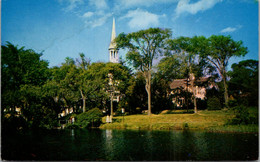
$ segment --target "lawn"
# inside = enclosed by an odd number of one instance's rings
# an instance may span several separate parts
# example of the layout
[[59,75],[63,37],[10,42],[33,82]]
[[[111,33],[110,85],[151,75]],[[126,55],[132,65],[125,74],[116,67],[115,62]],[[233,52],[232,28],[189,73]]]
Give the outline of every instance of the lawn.
[[[217,131],[246,132],[258,132],[258,125],[252,125],[245,126],[235,125],[236,126],[224,125],[228,120],[234,117],[234,112],[227,110],[208,111],[206,110],[200,111],[196,114],[192,113],[184,113],[187,111],[181,110],[176,110],[174,111],[164,111],[157,115],[153,114],[149,116],[147,115],[130,115],[122,117],[123,116],[117,116],[113,118],[113,123],[102,124],[99,128],[110,129],[137,129],[158,130],[162,130],[185,129],[198,129],[212,131]],[[105,123],[105,117],[101,120]]]

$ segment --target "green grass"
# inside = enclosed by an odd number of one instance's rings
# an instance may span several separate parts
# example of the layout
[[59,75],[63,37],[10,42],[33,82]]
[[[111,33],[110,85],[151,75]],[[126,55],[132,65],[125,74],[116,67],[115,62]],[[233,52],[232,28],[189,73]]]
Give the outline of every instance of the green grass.
[[[122,116],[113,117],[114,122],[110,123],[102,124],[99,128],[108,129],[130,129],[153,130],[170,130],[179,129],[177,130],[184,129],[196,129],[212,131],[233,132],[258,132],[258,125],[242,126],[237,125],[235,126],[224,125],[228,120],[234,117],[234,113],[232,111],[226,110],[206,111],[208,110],[200,111],[196,114],[190,113],[185,113],[186,111],[180,110],[175,111],[164,111],[160,114],[157,115],[153,114],[149,116],[147,115],[129,115],[124,117],[124,122]],[[105,123],[105,117],[101,120]]]

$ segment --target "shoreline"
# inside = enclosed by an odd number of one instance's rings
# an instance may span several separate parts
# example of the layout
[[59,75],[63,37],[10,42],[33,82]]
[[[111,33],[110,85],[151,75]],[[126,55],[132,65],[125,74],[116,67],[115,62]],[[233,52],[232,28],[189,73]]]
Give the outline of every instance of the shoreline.
[[168,114],[166,113],[157,115],[153,114],[151,116],[138,114],[138,115],[116,116],[113,119],[113,123],[106,123],[104,116],[102,119],[103,124],[98,127],[101,129],[115,129],[138,130],[200,130],[210,132],[214,132],[247,133],[258,133],[259,129],[258,124],[240,125],[226,125],[227,121],[233,118],[234,114],[229,111],[225,110],[209,111],[203,110],[195,114],[182,114],[176,113]]
[[103,124],[97,129],[103,129],[103,130],[107,129],[118,130],[137,130],[162,131],[169,131],[173,130],[178,131],[186,131],[184,130],[193,131],[201,131],[219,133],[248,133],[253,134],[257,133],[258,135],[259,130],[258,125],[234,125],[224,126],[220,126],[205,128],[177,128],[171,127],[157,128],[149,127],[151,128],[143,127],[128,127],[124,125],[113,125],[113,126],[109,124]]

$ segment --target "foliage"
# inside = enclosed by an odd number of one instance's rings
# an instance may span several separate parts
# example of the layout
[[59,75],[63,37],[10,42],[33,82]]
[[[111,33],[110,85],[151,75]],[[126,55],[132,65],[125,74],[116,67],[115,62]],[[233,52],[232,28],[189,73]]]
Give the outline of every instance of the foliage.
[[[161,70],[167,69],[168,63],[170,61],[172,61],[172,63],[168,64],[172,66],[169,68],[176,68],[174,69],[170,69],[173,71],[166,70],[166,72],[172,76],[172,79],[181,78],[190,78],[191,80],[190,85],[191,83],[193,106],[194,104],[194,112],[197,113],[197,99],[195,93],[195,87],[194,83],[196,79],[204,75],[203,74],[203,73],[210,72],[212,68],[205,60],[203,57],[199,57],[199,54],[197,50],[198,40],[196,39],[191,38],[187,37],[179,37],[177,38],[168,40],[166,50],[167,48],[167,53],[168,57],[164,58],[166,59],[161,61],[159,65],[159,70],[163,69]],[[173,66],[173,63],[178,65]],[[173,75],[172,71],[173,73],[174,71],[174,77]]]
[[[2,102],[2,115],[7,113],[3,113],[4,109],[11,117],[6,120],[6,116],[2,116],[2,121],[9,121],[8,123],[12,123],[16,127],[14,122],[9,120],[24,119],[22,128],[26,128],[29,127],[33,128],[46,127],[50,128],[56,122],[54,122],[57,117],[53,112],[50,106],[46,104],[47,97],[43,96],[42,87],[45,83],[49,77],[48,62],[40,59],[41,55],[30,49],[19,48],[8,42],[7,41],[7,45],[1,46],[1,56],[2,62],[1,66],[2,80],[1,84],[2,90],[1,98]],[[21,111],[21,115],[16,114],[16,108],[19,108]],[[14,117],[15,114],[18,117]]]
[[81,128],[98,127],[101,123],[101,119],[103,115],[101,111],[100,112],[99,108],[94,108],[86,112],[84,112],[76,116],[76,120],[75,124],[79,126]]
[[176,55],[171,55],[173,56],[169,56],[162,58],[157,66],[158,70],[157,74],[159,77],[168,81],[170,81],[174,79],[178,79],[186,77],[185,74],[185,69],[183,68],[184,64],[182,64],[182,62],[181,58]]
[[207,64],[204,59],[205,58],[199,57],[197,49],[198,41],[197,39],[182,36],[177,38],[168,40],[167,43],[166,50],[167,48],[167,54],[168,58],[176,63],[178,62],[179,66],[178,68],[177,66],[178,71],[176,71],[178,75],[177,75],[173,78],[186,78],[191,73],[192,73],[197,77],[199,77],[203,75],[203,71],[210,70],[208,69],[213,68]]
[[65,125],[67,126],[64,128],[71,129],[76,129],[80,128],[78,124],[74,123],[76,124],[69,124],[71,123]]
[[[172,109],[172,96],[168,94],[170,92],[169,84],[173,79],[180,78],[185,78],[190,73],[194,73],[196,77],[206,74],[213,74],[217,70],[224,84],[219,86],[219,90],[207,93],[208,103],[208,110],[220,109],[223,97],[215,98],[220,95],[227,97],[227,90],[226,79],[227,75],[226,68],[229,59],[234,56],[244,56],[247,52],[247,48],[243,46],[241,41],[235,41],[228,36],[195,37],[191,38],[185,37],[181,37],[174,39],[168,39],[172,36],[169,29],[151,28],[127,34],[121,33],[116,40],[118,48],[124,48],[128,49],[126,57],[128,62],[136,69],[135,74],[122,62],[119,64],[98,62],[92,63],[87,59],[83,53],[79,53],[79,58],[75,59],[67,57],[62,65],[57,67],[48,68],[48,62],[41,59],[42,54],[37,53],[31,49],[19,48],[8,42],[1,47],[1,88],[1,105],[3,128],[6,130],[15,130],[29,128],[46,128],[50,129],[58,125],[58,114],[66,108],[73,108],[74,113],[79,114],[75,123],[67,126],[71,128],[82,127],[96,127],[100,125],[102,113],[98,108],[92,109],[90,108],[97,107],[108,110],[110,106],[108,88],[108,79],[107,74],[112,73],[114,77],[113,80],[119,81],[118,89],[120,92],[120,102],[115,104],[115,109],[120,110],[123,106],[126,111],[131,114],[140,113],[148,108],[148,114],[154,113],[158,113],[166,109]],[[229,106],[242,105],[258,105],[258,61],[254,60],[246,60],[232,66],[232,71],[227,72],[231,79],[228,83],[230,93],[234,99],[229,102]],[[247,124],[255,123],[256,118],[248,117],[245,108],[237,108],[237,114],[232,123],[243,123]],[[162,58],[157,67],[157,69],[153,66],[155,59],[159,59],[162,55],[167,56]],[[21,108],[21,116],[16,112],[16,108]],[[198,105],[205,106],[205,103],[199,101]],[[189,127],[193,125],[188,122]],[[191,100],[191,96],[187,97]]]
[[198,100],[197,98],[197,105],[199,110],[203,110],[207,109],[207,101],[205,100],[203,100],[199,98]]
[[223,82],[224,88],[224,95],[226,107],[228,103],[228,95],[227,78],[227,74],[226,70],[228,63],[229,59],[232,57],[244,56],[248,51],[246,47],[244,47],[242,41],[235,41],[229,36],[217,35],[213,35],[207,39],[203,36],[199,37],[196,36],[192,39],[196,40],[197,44],[196,49],[197,51],[203,59],[207,60],[211,65],[215,67],[217,71],[220,75]]
[[239,124],[243,125],[254,124],[258,124],[258,116],[254,115],[255,114],[251,115],[249,112],[249,111],[248,107],[243,106],[239,105],[241,106],[237,106],[232,108],[235,113],[235,117],[229,120],[228,120],[227,124],[230,125],[241,125]]
[[258,106],[258,78],[258,61],[256,60],[245,60],[238,63],[236,63],[232,64],[231,69],[232,67],[232,71],[229,71],[228,74],[231,78],[228,84],[229,85],[230,93],[236,99],[239,104],[242,104],[250,106]]
[[139,110],[136,110],[137,106],[138,107],[140,108],[140,112],[143,110],[147,110],[147,95],[145,92],[145,80],[142,74],[143,73],[138,72],[133,75],[135,76],[131,78],[129,82],[130,82],[130,86],[128,88],[126,95],[126,101],[127,103],[125,107],[126,109],[130,114],[134,114],[139,113]]
[[169,95],[168,92],[170,91],[169,82],[165,79],[158,77],[160,76],[155,74],[153,77],[152,82],[153,87],[152,88],[153,95],[152,96],[152,103],[153,107],[152,112],[157,114],[166,109],[173,109],[174,107],[173,103],[172,102],[172,95]]
[[209,98],[208,97],[207,104],[207,109],[210,110],[220,110],[221,108],[221,104],[219,98],[218,98],[214,96]]
[[166,40],[171,36],[170,29],[150,28],[146,30],[140,30],[140,31],[127,34],[121,33],[116,39],[117,47],[120,48],[127,48],[128,50],[127,54],[126,55],[127,60],[132,64],[135,69],[140,70],[143,74],[146,82],[145,88],[147,93],[148,99],[148,115],[152,114],[151,113],[151,76],[153,64],[154,59],[158,58],[158,56],[163,54],[164,44],[165,40]]
[[6,133],[15,132],[22,128],[22,129],[26,129],[28,126],[27,122],[26,121],[23,117],[19,116],[12,115],[5,113],[1,115],[5,116],[3,118],[2,116],[1,126],[2,130],[6,131]]

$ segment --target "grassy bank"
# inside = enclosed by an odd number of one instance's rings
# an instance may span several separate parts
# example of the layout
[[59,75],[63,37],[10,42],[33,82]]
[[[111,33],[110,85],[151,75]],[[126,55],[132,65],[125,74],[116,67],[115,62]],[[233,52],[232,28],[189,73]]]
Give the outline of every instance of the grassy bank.
[[[185,111],[178,111],[165,111],[160,114],[148,116],[149,115],[132,115],[121,117],[123,116],[118,116],[113,118],[113,123],[107,123],[100,126],[100,128],[107,129],[129,129],[152,130],[169,130],[196,129],[212,131],[227,132],[258,132],[258,125],[225,125],[228,119],[234,118],[234,114],[230,111],[226,110],[210,111],[204,110],[206,111],[200,111],[196,114],[190,113],[185,113]],[[105,123],[105,117],[101,120]]]

